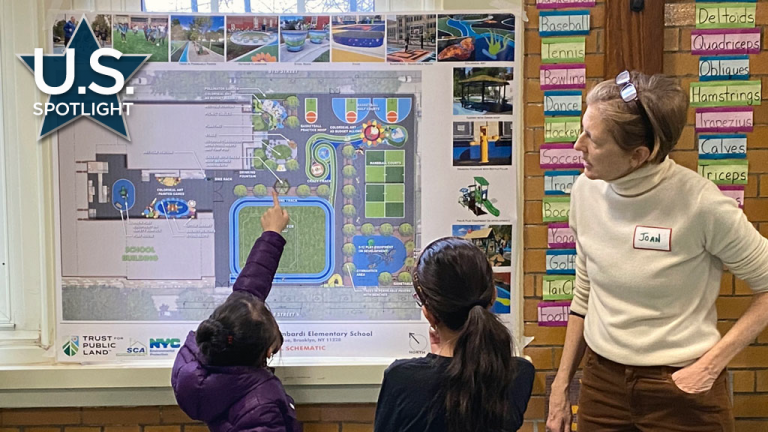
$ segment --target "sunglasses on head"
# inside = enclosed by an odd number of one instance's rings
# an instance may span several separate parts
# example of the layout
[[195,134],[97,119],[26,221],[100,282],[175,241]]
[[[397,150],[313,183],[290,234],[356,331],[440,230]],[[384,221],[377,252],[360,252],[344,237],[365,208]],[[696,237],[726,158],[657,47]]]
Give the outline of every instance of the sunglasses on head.
[[620,88],[620,96],[625,103],[630,103],[634,102],[638,108],[641,116],[647,127],[650,139],[646,140],[646,145],[652,152],[653,148],[652,136],[653,132],[653,127],[649,117],[639,97],[637,88],[631,81],[630,72],[626,70],[616,75],[615,82]]

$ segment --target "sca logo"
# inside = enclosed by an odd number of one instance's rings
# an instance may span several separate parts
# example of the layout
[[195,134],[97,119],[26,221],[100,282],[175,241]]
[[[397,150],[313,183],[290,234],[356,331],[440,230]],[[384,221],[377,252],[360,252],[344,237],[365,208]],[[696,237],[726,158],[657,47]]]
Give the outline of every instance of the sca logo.
[[176,349],[181,347],[181,343],[180,339],[176,338],[150,338],[150,349]]
[[126,349],[124,353],[119,353],[116,355],[122,357],[129,356],[147,356],[149,353],[146,345],[139,341],[138,340],[130,339],[130,345]]
[[75,356],[79,350],[80,340],[78,336],[70,336],[67,340],[62,347],[65,354],[70,357]]

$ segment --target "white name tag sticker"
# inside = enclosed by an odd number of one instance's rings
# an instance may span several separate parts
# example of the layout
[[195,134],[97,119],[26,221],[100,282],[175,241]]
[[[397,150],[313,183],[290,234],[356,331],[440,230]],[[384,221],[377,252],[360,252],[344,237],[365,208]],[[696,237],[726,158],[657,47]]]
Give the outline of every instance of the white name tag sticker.
[[636,249],[641,249],[665,251],[671,251],[671,237],[672,229],[670,228],[649,227],[643,226],[636,226],[633,241],[633,247]]

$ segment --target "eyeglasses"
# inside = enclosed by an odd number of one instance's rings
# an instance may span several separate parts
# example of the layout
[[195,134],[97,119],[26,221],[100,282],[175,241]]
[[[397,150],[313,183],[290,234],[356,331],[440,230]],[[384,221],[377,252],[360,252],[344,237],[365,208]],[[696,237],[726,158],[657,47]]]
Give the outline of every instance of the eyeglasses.
[[412,277],[414,284],[415,291],[412,296],[413,296],[413,298],[416,302],[419,307],[423,307],[424,305],[424,301],[422,301],[421,296],[420,298],[419,292],[421,289],[419,282],[418,273],[414,269]]
[[413,296],[413,298],[419,307],[423,307],[423,303],[419,297],[417,292],[414,292],[412,296]]
[[646,141],[646,146],[653,152],[653,127],[649,117],[644,107],[639,98],[637,88],[631,81],[629,71],[625,70],[616,76],[615,82],[620,88],[620,93],[622,100],[626,103],[634,102],[638,108],[643,119],[647,127],[648,134],[648,138]]

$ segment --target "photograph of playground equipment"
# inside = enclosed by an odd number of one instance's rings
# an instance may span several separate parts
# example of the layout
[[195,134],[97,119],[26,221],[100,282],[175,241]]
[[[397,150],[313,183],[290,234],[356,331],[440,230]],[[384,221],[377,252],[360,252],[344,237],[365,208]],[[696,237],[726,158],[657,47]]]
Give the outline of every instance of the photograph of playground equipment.
[[280,62],[330,62],[330,16],[281,16],[280,27]]
[[468,184],[466,187],[462,187],[459,191],[458,203],[477,216],[490,214],[496,217],[500,217],[500,210],[495,207],[493,203],[489,198],[489,188],[490,184],[485,177],[475,176],[472,183]]
[[148,62],[168,62],[168,44],[169,22],[167,16],[131,15],[114,15],[113,48],[125,54],[151,54]]
[[[69,39],[73,36],[74,32],[82,17],[82,13],[71,12],[67,13],[58,14],[52,28],[53,50],[53,54],[63,54]],[[101,48],[112,48],[112,24],[111,26],[112,15],[94,14],[88,13],[86,17],[91,28]]]
[[511,265],[511,249],[512,225],[453,225],[452,230],[452,235],[463,238],[470,241],[486,254],[490,264],[494,267],[503,267]]
[[514,61],[515,41],[515,16],[510,14],[480,14],[454,15],[438,16],[438,38],[437,61]]
[[335,62],[385,62],[385,23],[380,15],[370,16],[349,16],[339,15],[333,17],[332,29],[331,60]]
[[436,60],[436,15],[388,15],[387,20],[387,62],[432,62]]
[[512,114],[513,106],[511,102],[513,98],[513,68],[485,67],[462,67],[454,68],[453,87],[453,115],[472,115],[485,114],[489,115],[504,114]]
[[278,44],[278,34],[279,16],[227,16],[226,23],[226,34],[227,46],[226,55],[227,61],[242,62],[277,62],[279,49]]
[[224,54],[225,42],[224,16],[192,15],[171,15],[171,61],[184,63],[191,62],[225,62]]
[[492,121],[472,121],[468,122],[453,122],[453,166],[510,166],[512,162],[512,122]]
[[494,282],[496,287],[497,297],[491,311],[496,314],[511,314],[511,273],[494,273]]

